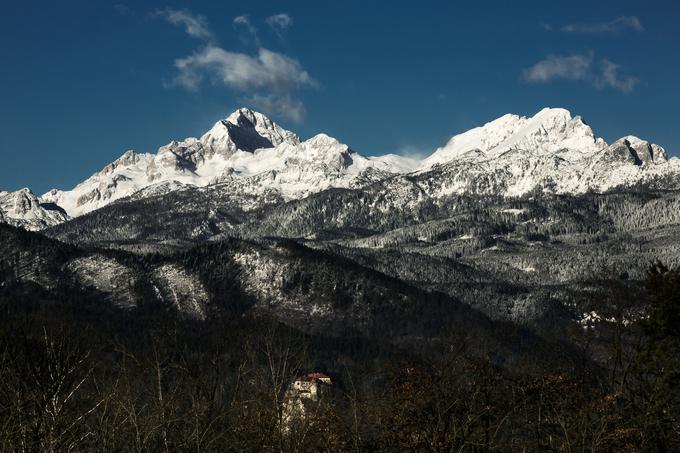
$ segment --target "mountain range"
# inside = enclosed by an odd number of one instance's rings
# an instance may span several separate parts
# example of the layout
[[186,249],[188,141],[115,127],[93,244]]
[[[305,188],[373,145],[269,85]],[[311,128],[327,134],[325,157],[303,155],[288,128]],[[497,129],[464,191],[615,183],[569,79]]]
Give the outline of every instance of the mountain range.
[[528,341],[548,352],[555,346],[542,341],[577,344],[590,340],[589,332],[644,318],[647,309],[639,296],[650,264],[659,261],[672,268],[680,265],[680,159],[669,158],[662,147],[629,135],[607,145],[582,120],[563,109],[544,109],[530,118],[510,114],[454,137],[422,161],[394,155],[364,156],[323,133],[304,141],[259,113],[241,108],[199,137],[163,145],[154,155],[130,151],[69,191],[53,190],[39,197],[27,189],[0,193],[0,217],[6,224],[0,230],[0,287],[28,295],[40,288],[39,297],[58,300],[66,294],[103,310],[144,311],[151,307],[199,322],[236,311],[238,315],[267,316],[308,334],[375,338],[419,349],[436,343],[451,329],[465,335],[479,353],[496,353],[505,364],[520,359],[513,345]]
[[425,159],[419,160],[392,154],[383,156],[364,156],[334,138],[321,133],[305,141],[260,113],[242,107],[216,124],[199,138],[188,138],[161,146],[155,154],[129,151],[69,191],[54,189],[38,197],[27,188],[14,192],[0,192],[0,220],[29,230],[40,230],[57,225],[120,200],[140,199],[188,189],[211,188],[222,197],[238,200],[240,209],[247,211],[304,198],[331,188],[357,189],[397,177],[406,177],[418,179],[417,189],[431,199],[454,195],[521,197],[530,193],[565,194],[603,193],[635,187],[659,190],[677,189],[680,183],[680,158],[669,159],[663,147],[632,136],[626,136],[610,144],[595,136],[592,130],[581,118],[559,108],[547,108],[530,117],[508,114],[481,126],[455,136]]

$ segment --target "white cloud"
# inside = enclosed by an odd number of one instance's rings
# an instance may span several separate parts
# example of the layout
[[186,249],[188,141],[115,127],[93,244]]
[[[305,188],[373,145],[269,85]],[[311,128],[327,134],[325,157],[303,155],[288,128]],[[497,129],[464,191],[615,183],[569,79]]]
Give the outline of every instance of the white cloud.
[[530,82],[546,82],[555,79],[560,79],[579,80],[587,78],[591,70],[593,58],[593,52],[586,54],[578,54],[567,56],[562,56],[550,55],[545,59],[524,70],[524,78]]
[[248,15],[242,15],[235,17],[233,20],[233,24],[236,25],[240,25],[245,27],[251,30],[256,31],[251,22]]
[[586,81],[598,88],[610,87],[626,93],[630,93],[639,82],[637,78],[620,74],[621,66],[606,59],[601,59],[598,72],[594,64],[594,53],[590,52],[586,54],[577,54],[566,56],[551,55],[528,68],[523,71],[523,78],[530,83],[547,83],[554,80],[563,80]]
[[[248,34],[249,42],[257,45],[258,49],[254,54],[229,51],[217,45],[205,19],[201,16],[196,16],[185,10],[180,11],[167,9],[153,13],[163,18],[173,25],[183,26],[189,35],[205,39],[207,43],[190,55],[175,60],[176,74],[168,86],[180,86],[191,91],[197,91],[203,82],[225,87],[236,91],[242,96],[242,100],[266,113],[275,114],[297,122],[301,121],[305,114],[304,104],[293,95],[302,88],[318,86],[316,82],[296,59],[284,54],[268,50],[260,45],[256,29],[246,14],[233,19],[233,26],[238,30]],[[267,19],[267,24],[272,19],[277,25],[269,25],[285,29],[293,22],[287,15],[276,15]]]
[[607,22],[581,23],[571,24],[561,27],[562,32],[581,34],[598,34],[617,33],[629,29],[640,33],[645,31],[643,26],[638,17],[634,16],[621,16],[619,17]]
[[286,118],[297,123],[301,122],[305,115],[305,109],[303,103],[299,100],[294,98],[289,94],[280,95],[276,94],[260,95],[262,94],[254,94],[244,99],[247,104],[260,110]]
[[634,88],[639,82],[637,78],[630,76],[620,75],[619,70],[621,66],[608,60],[602,60],[602,73],[597,82],[600,86],[609,86],[611,87],[627,93],[632,92]]
[[212,81],[221,83],[228,87],[245,90],[268,89],[278,93],[288,92],[297,88],[307,86],[312,86],[316,83],[298,61],[283,54],[260,48],[257,55],[252,56],[247,54],[227,51],[219,47],[209,45],[190,56],[175,60],[175,66],[179,72],[176,82],[190,89],[196,89],[201,80],[207,77]]
[[206,19],[200,15],[194,15],[187,10],[178,10],[167,8],[163,10],[157,10],[154,15],[161,17],[173,25],[184,27],[185,32],[190,36],[210,41],[214,38],[207,25]]
[[409,144],[403,144],[396,150],[395,154],[408,158],[416,160],[423,160],[431,154],[431,147],[422,147]]
[[234,18],[232,23],[235,28],[244,31],[247,36],[242,36],[241,39],[247,44],[251,39],[258,47],[260,44],[257,28],[253,26],[248,15],[242,15]]
[[267,17],[265,21],[279,36],[293,24],[293,20],[288,14],[284,13],[280,13]]

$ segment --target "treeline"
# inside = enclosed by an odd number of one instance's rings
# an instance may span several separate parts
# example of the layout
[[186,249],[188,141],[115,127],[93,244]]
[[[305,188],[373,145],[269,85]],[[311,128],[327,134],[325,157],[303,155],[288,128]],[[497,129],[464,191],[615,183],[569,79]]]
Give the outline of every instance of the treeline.
[[[601,352],[601,368],[564,366],[560,362],[542,370],[504,369],[491,357],[473,357],[454,329],[439,339],[445,347],[415,356],[383,343],[380,338],[362,339],[309,336],[267,319],[224,315],[204,322],[181,321],[168,312],[104,312],[94,304],[79,304],[76,298],[50,296],[38,287],[5,285],[0,290],[0,449],[4,451],[444,451],[673,451],[680,448],[680,273],[657,265],[648,275],[646,302],[651,306],[648,316],[631,327],[621,322],[608,332],[607,348]],[[287,429],[281,422],[285,389],[296,376],[313,371],[324,371],[334,379],[332,396]]]

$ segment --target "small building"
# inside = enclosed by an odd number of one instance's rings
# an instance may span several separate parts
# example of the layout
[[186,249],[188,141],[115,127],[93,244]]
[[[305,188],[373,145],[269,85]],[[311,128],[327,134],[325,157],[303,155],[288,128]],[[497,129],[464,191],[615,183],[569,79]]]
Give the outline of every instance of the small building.
[[333,385],[330,377],[323,373],[317,372],[298,377],[290,385],[285,395],[285,399],[283,405],[283,421],[286,430],[290,429],[291,425],[294,421],[302,421],[317,412],[318,406],[322,399],[330,394]]
[[332,385],[332,381],[330,377],[323,373],[312,373],[299,377],[292,383],[287,392],[286,396],[289,398],[297,398],[310,399],[316,401],[330,390]]

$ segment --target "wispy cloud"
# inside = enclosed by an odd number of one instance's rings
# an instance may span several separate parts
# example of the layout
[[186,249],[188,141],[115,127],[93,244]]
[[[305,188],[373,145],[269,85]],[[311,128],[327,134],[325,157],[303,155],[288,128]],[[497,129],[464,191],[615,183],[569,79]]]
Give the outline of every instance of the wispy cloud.
[[266,18],[265,21],[280,38],[286,30],[292,26],[293,22],[292,18],[288,14],[284,13],[279,13]]
[[401,156],[419,161],[427,157],[431,154],[431,147],[417,146],[409,144],[402,144],[395,153]]
[[241,32],[242,32],[241,39],[244,43],[248,44],[252,42],[257,46],[260,47],[260,42],[257,29],[252,23],[248,15],[241,15],[234,18],[232,22],[234,28]]
[[294,122],[298,123],[302,121],[306,112],[303,103],[298,99],[293,98],[290,94],[269,94],[265,95],[257,94],[252,94],[243,101],[257,109],[286,118]]
[[155,11],[154,15],[162,18],[172,25],[183,27],[186,33],[193,37],[209,41],[213,41],[213,35],[208,26],[206,18],[200,15],[195,15],[186,10],[179,10],[168,8]]
[[646,30],[637,16],[620,16],[612,20],[604,22],[584,22],[569,24],[560,28],[560,30],[567,33],[582,34],[615,34],[627,30],[631,30],[635,32],[641,33]]
[[622,75],[618,72],[621,66],[606,59],[602,61],[602,72],[600,77],[596,82],[602,86],[609,86],[624,92],[628,93],[633,91],[634,87],[638,84],[639,80],[635,77]]
[[583,54],[576,54],[564,56],[550,55],[523,71],[524,80],[531,83],[546,83],[556,80],[585,81],[598,88],[610,87],[629,94],[639,82],[637,78],[621,74],[620,70],[622,66],[603,58],[599,65],[595,65],[594,51]]
[[587,78],[590,73],[594,55],[592,52],[588,54],[578,54],[566,56],[561,56],[551,55],[528,68],[524,70],[524,79],[530,82],[546,82],[555,79],[579,80]]

